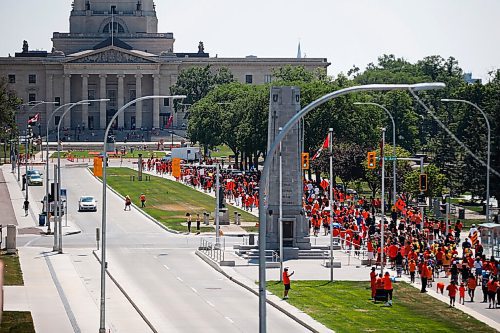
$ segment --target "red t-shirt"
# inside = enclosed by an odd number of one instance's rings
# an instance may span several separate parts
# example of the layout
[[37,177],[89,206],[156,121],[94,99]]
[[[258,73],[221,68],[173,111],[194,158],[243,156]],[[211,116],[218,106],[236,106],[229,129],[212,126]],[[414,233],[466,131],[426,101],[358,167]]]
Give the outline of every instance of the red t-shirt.
[[451,297],[455,297],[456,295],[456,293],[458,288],[455,284],[451,284],[449,285],[448,285],[446,289],[449,291],[449,296]]

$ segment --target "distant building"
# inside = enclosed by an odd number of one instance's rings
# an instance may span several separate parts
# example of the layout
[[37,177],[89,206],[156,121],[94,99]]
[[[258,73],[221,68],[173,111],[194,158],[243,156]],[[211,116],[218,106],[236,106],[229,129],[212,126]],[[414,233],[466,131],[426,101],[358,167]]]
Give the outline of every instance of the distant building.
[[480,79],[476,79],[472,78],[472,73],[464,73],[463,77],[464,81],[470,84],[481,83],[482,83],[482,80]]
[[[271,82],[273,70],[286,65],[303,66],[308,70],[325,69],[330,65],[326,58],[260,58],[256,57],[234,58],[211,57],[205,52],[203,42],[199,43],[197,53],[175,52],[173,32],[161,33],[157,31],[158,21],[153,0],[74,0],[70,18],[70,33],[54,32],[52,37],[53,47],[51,52],[29,50],[28,43],[24,43],[22,52],[16,53],[14,57],[0,57],[0,77],[6,77],[10,85],[25,102],[39,100],[59,102],[63,104],[87,99],[110,98],[109,102],[94,103],[75,107],[64,119],[64,128],[102,130],[121,106],[137,97],[151,95],[170,95],[170,87],[175,84],[180,71],[190,67],[211,65],[214,69],[228,67],[238,82],[253,84]],[[128,130],[141,128],[148,129],[164,128],[169,123],[179,127],[186,124],[186,114],[182,112],[174,113],[171,101],[148,100],[130,107],[118,117],[114,127]],[[42,105],[35,111],[41,113],[41,123],[44,130],[47,117],[55,109],[54,105]],[[29,116],[25,110],[20,110],[18,122],[24,127]],[[55,115],[51,128],[58,123],[61,115]]]

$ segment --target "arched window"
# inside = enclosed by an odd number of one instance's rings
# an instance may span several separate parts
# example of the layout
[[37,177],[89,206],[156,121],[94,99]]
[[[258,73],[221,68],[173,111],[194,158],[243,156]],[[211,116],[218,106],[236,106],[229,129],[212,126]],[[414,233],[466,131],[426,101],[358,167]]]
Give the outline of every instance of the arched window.
[[103,33],[110,33],[112,25],[113,25],[113,30],[112,30],[114,34],[119,33],[124,33],[125,31],[122,25],[117,22],[112,22],[114,23],[109,22],[111,23],[106,24],[103,30]]

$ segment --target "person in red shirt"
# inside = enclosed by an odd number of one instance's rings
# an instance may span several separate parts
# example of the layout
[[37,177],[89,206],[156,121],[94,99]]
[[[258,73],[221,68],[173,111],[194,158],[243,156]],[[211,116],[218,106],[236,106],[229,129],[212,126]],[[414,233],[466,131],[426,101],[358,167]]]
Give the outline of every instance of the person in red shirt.
[[387,305],[392,306],[392,302],[393,290],[392,281],[389,272],[386,272],[383,279],[384,289],[385,293],[386,292],[388,299]]
[[288,267],[285,267],[283,273],[283,277],[284,291],[284,295],[283,299],[288,299],[288,294],[290,287],[290,277],[295,273],[293,272],[289,274],[288,271]]
[[469,301],[473,302],[475,290],[477,286],[476,278],[472,275],[468,277],[467,284],[468,294],[471,300]]
[[489,304],[489,308],[494,308],[496,307],[495,300],[496,294],[499,287],[499,282],[498,282],[496,277],[493,277],[487,284],[488,296]]
[[466,289],[463,282],[462,282],[459,288],[459,304],[465,305],[464,304],[465,294]]
[[455,283],[456,282],[452,280],[451,284],[447,286],[446,290],[448,290],[450,299],[450,303],[449,307],[455,306],[455,303],[456,293],[458,289],[458,288]]

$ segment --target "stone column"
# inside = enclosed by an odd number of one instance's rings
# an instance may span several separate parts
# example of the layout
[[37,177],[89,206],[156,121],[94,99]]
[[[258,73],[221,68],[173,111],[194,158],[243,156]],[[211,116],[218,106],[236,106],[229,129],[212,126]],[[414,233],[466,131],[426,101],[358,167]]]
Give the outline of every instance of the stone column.
[[[46,80],[46,101],[50,101],[48,102],[54,101],[53,90],[53,80],[54,76],[52,75],[47,75]],[[42,117],[42,133],[45,133],[47,121],[56,106],[57,105],[51,104],[47,104],[45,105],[46,109],[45,117]],[[51,125],[52,124],[49,124],[49,129]]]
[[[136,103],[136,128],[139,129],[142,127],[142,101],[140,101]],[[136,79],[136,98],[138,98],[142,97],[142,79],[143,75],[141,74],[137,74],[135,75]]]
[[[64,77],[64,104],[71,103],[71,75],[69,74],[65,74]],[[64,128],[70,128],[71,126],[71,112],[69,112],[69,113],[65,115],[63,124]]]
[[[159,99],[153,99],[153,128],[157,129],[160,128],[160,104],[161,100]],[[160,95],[160,75],[158,74],[153,74],[154,87],[153,88],[153,95],[158,96]]]
[[[118,111],[124,104],[124,79],[125,75],[121,74],[117,74],[118,82],[118,86],[117,99],[118,97],[117,103]],[[122,113],[118,115],[118,127],[123,129],[124,125],[125,114],[123,113]]]
[[[100,105],[100,116],[99,125],[100,129],[105,129],[107,125],[106,108],[106,102],[101,100]],[[104,99],[102,98],[107,98],[106,93],[106,81],[107,75],[105,74],[101,74],[99,75],[100,81],[100,93],[99,98]]]
[[[83,74],[81,75],[82,79],[82,95],[81,100],[88,100],[88,81],[89,75],[87,74]],[[88,128],[88,105],[83,103],[82,107],[82,111],[81,118],[82,116],[81,123],[82,124],[80,124],[82,128]]]

